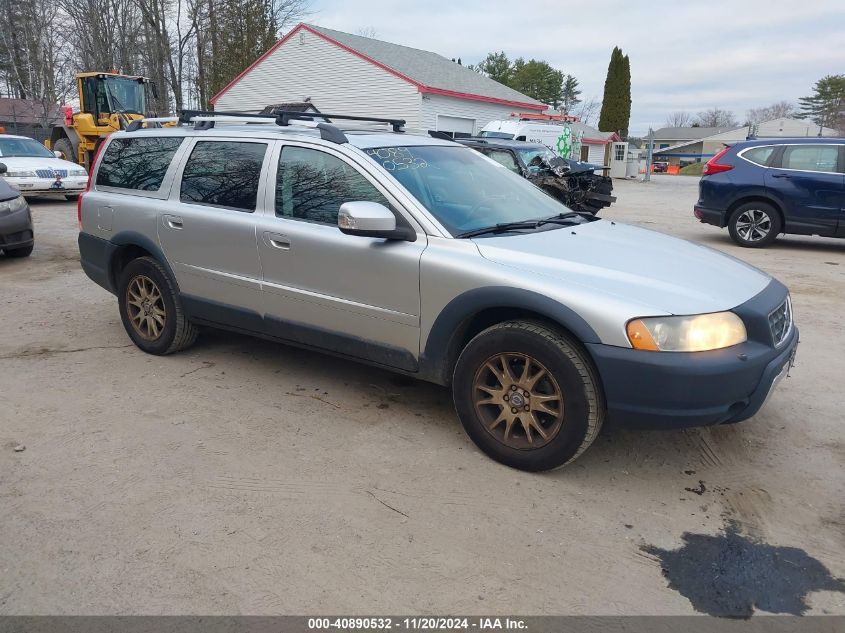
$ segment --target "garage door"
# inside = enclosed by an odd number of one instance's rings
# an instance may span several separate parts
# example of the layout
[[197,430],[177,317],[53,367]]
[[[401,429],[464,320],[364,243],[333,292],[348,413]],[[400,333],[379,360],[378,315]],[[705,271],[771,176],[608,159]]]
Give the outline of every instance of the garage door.
[[475,131],[475,119],[466,118],[441,115],[437,115],[437,131],[444,132],[456,138],[473,136]]

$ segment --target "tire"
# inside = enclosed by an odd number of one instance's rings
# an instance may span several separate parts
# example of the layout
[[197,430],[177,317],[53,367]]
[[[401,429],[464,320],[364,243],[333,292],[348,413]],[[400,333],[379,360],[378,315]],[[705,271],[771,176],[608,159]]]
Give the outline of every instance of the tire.
[[775,241],[782,228],[781,216],[772,205],[764,202],[749,202],[741,205],[735,209],[730,218],[728,224],[730,236],[736,244],[749,248],[760,248],[768,246]]
[[185,349],[195,342],[198,334],[198,328],[188,320],[184,313],[176,286],[166,270],[159,262],[150,257],[142,257],[131,261],[121,272],[118,287],[119,308],[123,325],[132,341],[143,351],[155,355],[166,355]]
[[31,255],[34,249],[34,244],[23,247],[8,249],[4,250],[5,255],[10,258],[22,258],[27,257]]
[[52,146],[52,150],[61,152],[64,159],[74,163],[77,163],[77,157],[75,152],[74,152],[72,144],[68,138],[60,138]]
[[[452,384],[454,404],[465,431],[477,446],[493,460],[524,471],[543,471],[563,466],[573,461],[589,447],[598,435],[605,417],[605,405],[598,376],[590,360],[577,344],[565,334],[543,323],[530,321],[508,321],[493,326],[476,335],[462,351],[455,367]],[[530,359],[529,370],[525,372],[526,359]],[[514,389],[511,378],[516,380],[518,388]],[[546,438],[539,432],[538,427],[543,429]],[[506,362],[510,375],[505,370]]]
[[66,195],[64,196],[67,201],[74,202],[78,201],[78,200],[80,196],[79,194],[69,194],[71,195]]

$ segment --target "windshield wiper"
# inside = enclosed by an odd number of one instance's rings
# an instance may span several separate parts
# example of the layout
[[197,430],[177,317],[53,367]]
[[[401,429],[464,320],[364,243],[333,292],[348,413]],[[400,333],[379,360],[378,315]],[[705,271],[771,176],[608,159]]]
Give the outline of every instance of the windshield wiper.
[[455,236],[458,238],[467,238],[490,233],[499,233],[521,229],[534,229],[538,227],[542,221],[538,220],[532,221],[524,221],[500,223],[493,226],[476,229],[464,232]]
[[571,219],[583,217],[581,213],[574,212],[563,213],[547,218],[529,221],[520,221],[503,223],[499,223],[493,226],[476,229],[464,232],[455,236],[458,238],[467,238],[490,233],[500,233],[512,230],[525,229],[534,229],[547,224],[557,224],[566,225],[571,224]]

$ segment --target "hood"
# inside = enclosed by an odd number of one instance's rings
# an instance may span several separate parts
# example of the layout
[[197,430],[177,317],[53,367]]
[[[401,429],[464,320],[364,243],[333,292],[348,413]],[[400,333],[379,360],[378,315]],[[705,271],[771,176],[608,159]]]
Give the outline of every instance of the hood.
[[533,233],[474,239],[482,256],[497,263],[559,280],[561,284],[587,287],[593,291],[653,307],[656,313],[691,314],[721,311],[733,308],[761,292],[771,279],[767,274],[739,260],[707,247],[649,230],[606,220]]
[[84,169],[84,167],[72,162],[53,157],[7,156],[9,157],[0,157],[0,162],[6,164],[9,171],[32,170],[42,169],[61,170]]

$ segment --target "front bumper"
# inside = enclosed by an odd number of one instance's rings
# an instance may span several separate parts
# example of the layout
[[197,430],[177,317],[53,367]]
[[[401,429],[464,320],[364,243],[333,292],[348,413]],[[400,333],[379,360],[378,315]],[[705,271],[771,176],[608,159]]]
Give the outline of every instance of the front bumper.
[[774,279],[763,292],[733,310],[744,320],[749,339],[744,343],[720,350],[688,353],[643,351],[600,344],[586,344],[602,379],[607,406],[609,424],[634,428],[680,428],[739,422],[755,415],[769,396],[775,382],[791,365],[799,339],[798,329],[793,326],[789,335],[778,347],[774,346],[767,318],[771,311],[785,300],[788,291]]
[[53,194],[76,195],[86,190],[88,177],[67,177],[58,182],[54,179],[50,178],[6,178],[7,183],[14,188],[19,190],[23,194],[27,195],[38,194]]
[[15,212],[4,215],[0,215],[0,249],[26,247],[34,243],[34,235],[31,216],[28,206]]

